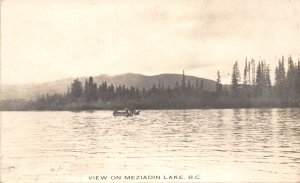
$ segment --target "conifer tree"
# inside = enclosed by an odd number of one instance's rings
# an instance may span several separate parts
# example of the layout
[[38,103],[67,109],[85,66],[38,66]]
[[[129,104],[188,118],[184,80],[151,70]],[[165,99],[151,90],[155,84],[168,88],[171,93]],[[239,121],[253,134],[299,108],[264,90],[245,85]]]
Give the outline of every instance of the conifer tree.
[[284,64],[284,57],[282,57],[282,60],[279,60],[278,65],[275,70],[275,87],[277,95],[281,100],[282,104],[286,104],[287,100],[287,91],[286,78],[286,74]]
[[83,90],[81,80],[80,82],[78,78],[76,79],[75,79],[71,85],[71,96],[73,100],[76,99],[77,99],[82,96],[82,92]]
[[219,71],[219,69],[217,73],[216,88],[216,93],[218,96],[222,93],[222,89],[221,76]]
[[182,91],[185,91],[186,85],[185,74],[183,69],[182,79],[181,86]]
[[240,82],[240,74],[238,66],[238,62],[236,61],[233,66],[232,75],[231,84],[232,84],[231,88],[232,86],[232,91],[234,95],[237,94],[239,82]]

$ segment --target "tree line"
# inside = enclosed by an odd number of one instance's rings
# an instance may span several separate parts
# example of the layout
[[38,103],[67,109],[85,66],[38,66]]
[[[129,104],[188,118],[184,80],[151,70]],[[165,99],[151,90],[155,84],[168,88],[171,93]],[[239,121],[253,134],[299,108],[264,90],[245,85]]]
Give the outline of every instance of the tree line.
[[242,77],[237,60],[233,65],[231,77],[231,85],[223,85],[221,79],[221,73],[217,71],[216,87],[215,91],[208,91],[204,90],[204,80],[188,81],[187,82],[184,71],[181,80],[176,82],[175,86],[165,86],[163,82],[154,83],[150,89],[140,88],[136,86],[115,85],[104,82],[99,84],[94,81],[93,77],[89,77],[82,83],[78,78],[72,82],[64,94],[48,94],[39,96],[33,100],[12,100],[2,101],[0,105],[0,110],[76,110],[99,109],[118,109],[132,106],[142,109],[159,109],[170,108],[174,109],[191,108],[229,108],[252,107],[300,107],[300,62],[294,62],[291,56],[287,58],[287,71],[285,68],[285,59],[283,56],[279,61],[275,69],[274,80],[275,82],[272,86],[270,72],[270,66],[264,61],[258,61],[258,64],[254,59],[248,60],[246,57]]
[[290,55],[287,60],[287,64],[288,68],[285,70],[285,57],[283,56],[279,60],[274,72],[274,84],[272,85],[271,81],[270,70],[270,66],[264,61],[258,61],[258,63],[252,58],[249,62],[246,57],[242,79],[237,60],[233,65],[231,77],[231,96],[224,96],[224,93],[222,93],[222,86],[220,78],[220,74],[218,70],[218,73],[216,91],[218,95],[221,105],[236,107],[240,106],[243,107],[300,107],[300,61],[294,62]]

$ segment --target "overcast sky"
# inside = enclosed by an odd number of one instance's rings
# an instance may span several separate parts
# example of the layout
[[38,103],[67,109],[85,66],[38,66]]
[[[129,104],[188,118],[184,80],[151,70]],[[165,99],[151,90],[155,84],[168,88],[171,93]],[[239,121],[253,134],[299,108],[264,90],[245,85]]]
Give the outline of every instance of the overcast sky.
[[300,53],[300,1],[292,0],[241,0],[237,1],[231,0],[195,0],[169,0],[114,0],[21,0],[7,0],[2,3],[1,16],[1,30],[2,48],[1,63],[1,79],[3,84],[37,83],[69,77],[74,77],[107,74],[113,75],[131,72],[149,75],[164,73],[182,73],[183,68],[187,74],[216,80],[217,69],[221,71],[222,79],[225,83],[229,81],[233,62],[238,60],[241,72],[245,57],[266,60],[271,66],[272,72],[279,58],[283,55],[292,55],[294,60],[298,60]]

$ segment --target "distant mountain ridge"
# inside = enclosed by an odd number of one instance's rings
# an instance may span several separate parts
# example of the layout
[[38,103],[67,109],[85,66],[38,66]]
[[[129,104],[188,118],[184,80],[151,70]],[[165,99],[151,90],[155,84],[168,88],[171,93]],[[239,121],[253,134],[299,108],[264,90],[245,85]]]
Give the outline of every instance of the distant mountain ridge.
[[[143,87],[147,90],[151,88],[154,83],[157,87],[161,83],[165,87],[169,86],[174,87],[177,81],[181,84],[182,74],[163,74],[150,76],[142,75],[143,74],[125,73],[127,74],[114,75],[116,76],[102,75],[94,76],[94,82],[99,84],[105,81],[109,84],[118,85],[124,85],[128,87],[133,86],[137,87],[141,90]],[[65,93],[75,78],[69,78],[60,80],[38,84],[14,85],[1,85],[1,96],[0,100],[11,99],[22,99],[20,98],[29,99],[33,99],[38,96],[48,93],[50,94],[59,93]],[[203,80],[203,90],[210,91],[215,91],[216,87],[216,82],[208,79],[191,76],[186,75],[186,82],[190,81],[191,85],[195,86],[197,79],[199,83]],[[80,77],[79,80],[83,82],[83,86],[85,80],[88,76],[86,77]]]

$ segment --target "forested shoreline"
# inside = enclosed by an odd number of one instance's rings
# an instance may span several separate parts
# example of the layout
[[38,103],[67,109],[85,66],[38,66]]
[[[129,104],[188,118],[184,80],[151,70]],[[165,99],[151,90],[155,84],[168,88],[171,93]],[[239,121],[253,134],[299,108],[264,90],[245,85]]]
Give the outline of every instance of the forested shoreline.
[[231,76],[231,85],[225,87],[222,83],[221,78],[221,73],[217,71],[216,87],[216,91],[207,91],[203,89],[203,80],[187,81],[183,71],[181,81],[176,82],[175,86],[170,86],[166,83],[157,82],[153,84],[151,89],[140,88],[136,86],[130,86],[120,85],[116,86],[107,82],[95,83],[93,77],[87,78],[84,83],[76,79],[73,81],[63,94],[42,94],[34,99],[26,100],[27,99],[6,100],[0,101],[0,110],[21,110],[87,110],[120,109],[130,106],[141,109],[186,109],[209,108],[241,108],[264,107],[300,107],[300,61],[294,62],[291,56],[287,58],[287,69],[285,69],[285,58],[283,57],[279,60],[274,72],[274,84],[271,83],[270,68],[265,61],[259,61],[257,62],[253,59],[245,59],[243,72],[240,72],[238,62],[234,63]]

